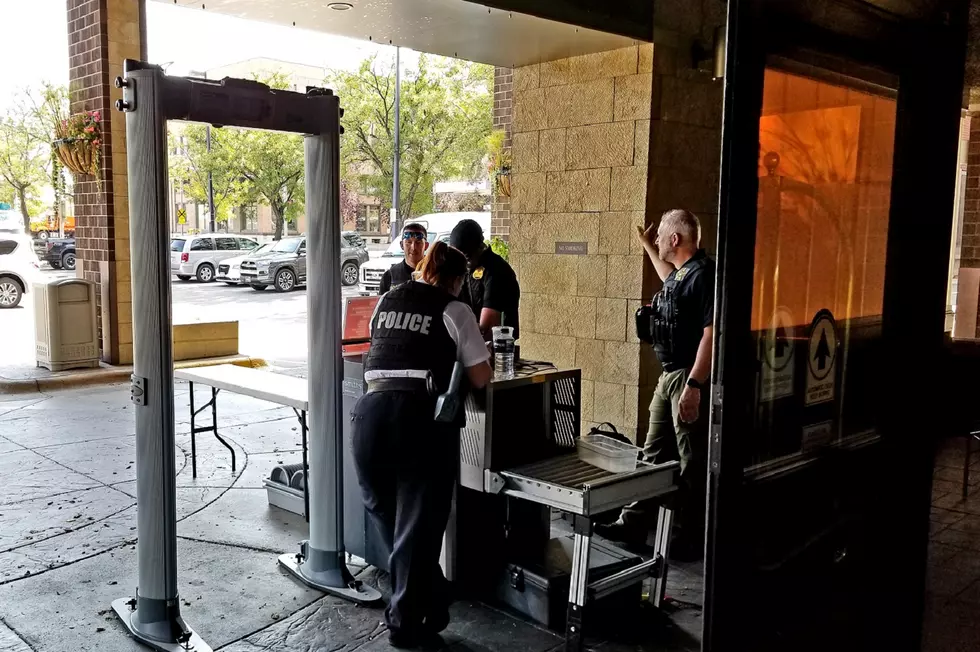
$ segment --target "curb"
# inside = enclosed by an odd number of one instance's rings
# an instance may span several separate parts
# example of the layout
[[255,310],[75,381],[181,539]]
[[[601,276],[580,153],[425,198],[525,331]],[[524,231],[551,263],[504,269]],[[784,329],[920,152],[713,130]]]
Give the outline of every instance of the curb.
[[[86,386],[106,385],[128,381],[133,372],[133,366],[114,366],[92,371],[80,371],[47,378],[10,380],[0,378],[0,394],[23,394],[67,389]],[[174,362],[174,369],[186,369],[225,364],[230,364],[246,367],[257,368],[266,366],[266,360],[242,355],[236,355]]]

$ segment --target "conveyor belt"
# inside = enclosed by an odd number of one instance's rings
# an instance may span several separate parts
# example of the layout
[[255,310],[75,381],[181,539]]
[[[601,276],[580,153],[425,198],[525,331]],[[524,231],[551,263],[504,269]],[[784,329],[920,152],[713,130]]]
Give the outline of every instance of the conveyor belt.
[[612,473],[584,462],[574,452],[532,464],[490,475],[488,490],[546,505],[576,514],[588,516],[621,507],[634,501],[652,498],[675,490],[675,474],[680,465],[676,461],[658,465],[640,462],[634,472]]

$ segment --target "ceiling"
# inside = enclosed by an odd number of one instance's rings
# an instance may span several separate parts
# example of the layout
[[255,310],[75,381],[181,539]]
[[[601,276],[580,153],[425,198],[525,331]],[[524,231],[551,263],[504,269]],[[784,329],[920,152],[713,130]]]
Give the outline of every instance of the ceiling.
[[[343,12],[329,7],[329,0],[202,0],[178,0],[178,4],[197,7],[203,5],[205,10],[248,19],[288,25],[386,44],[408,47],[414,50],[506,67],[513,67],[630,46],[638,39],[584,26],[600,25],[613,29],[628,26],[629,21],[616,23],[616,10],[595,11],[599,4],[596,0],[506,0],[486,0],[489,4],[506,7],[502,10],[469,0],[347,0],[353,7]],[[623,3],[621,7],[632,8],[642,6],[636,0],[603,0],[604,5]],[[524,4],[539,15],[506,11],[507,7]],[[564,23],[541,16],[559,16],[565,19],[578,21],[580,25]],[[649,5],[649,32],[652,36],[652,1],[644,0],[643,6]]]

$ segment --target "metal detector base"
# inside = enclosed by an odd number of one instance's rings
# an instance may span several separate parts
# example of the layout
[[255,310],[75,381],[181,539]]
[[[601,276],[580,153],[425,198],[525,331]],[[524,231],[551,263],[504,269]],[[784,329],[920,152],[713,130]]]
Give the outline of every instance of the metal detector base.
[[187,644],[173,643],[167,643],[147,638],[134,629],[131,621],[132,615],[136,612],[130,609],[130,598],[121,598],[112,602],[112,608],[120,619],[133,638],[159,652],[213,652],[212,648],[195,632],[191,630],[191,637]]
[[278,559],[280,565],[301,582],[310,587],[358,604],[370,604],[382,601],[382,594],[375,588],[362,584],[357,588],[340,587],[321,584],[311,579],[304,574],[302,568],[302,562],[297,560],[297,555],[293,553],[281,555]]

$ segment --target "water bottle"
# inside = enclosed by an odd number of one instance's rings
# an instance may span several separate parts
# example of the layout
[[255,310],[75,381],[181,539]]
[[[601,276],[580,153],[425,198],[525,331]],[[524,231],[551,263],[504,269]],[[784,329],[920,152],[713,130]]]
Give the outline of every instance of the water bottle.
[[514,363],[515,341],[513,335],[513,327],[501,326],[492,328],[494,359],[494,371],[496,379],[509,379],[514,377]]

